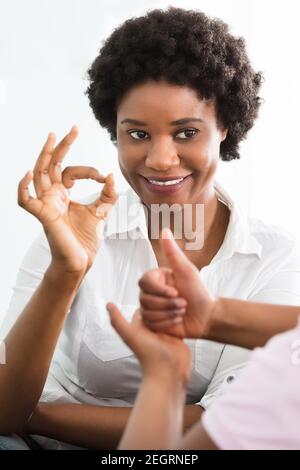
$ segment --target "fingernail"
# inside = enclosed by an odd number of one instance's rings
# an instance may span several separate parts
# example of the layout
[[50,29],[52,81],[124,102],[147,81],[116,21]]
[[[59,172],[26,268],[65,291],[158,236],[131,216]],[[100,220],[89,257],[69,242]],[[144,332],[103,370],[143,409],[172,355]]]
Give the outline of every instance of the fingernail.
[[176,316],[185,314],[186,310],[185,308],[180,308],[182,309],[176,309],[172,310],[172,314]]
[[174,302],[174,307],[177,308],[185,308],[187,304],[187,302],[183,299],[175,299]]
[[182,318],[181,317],[177,317],[172,320],[173,324],[181,323],[182,322]]

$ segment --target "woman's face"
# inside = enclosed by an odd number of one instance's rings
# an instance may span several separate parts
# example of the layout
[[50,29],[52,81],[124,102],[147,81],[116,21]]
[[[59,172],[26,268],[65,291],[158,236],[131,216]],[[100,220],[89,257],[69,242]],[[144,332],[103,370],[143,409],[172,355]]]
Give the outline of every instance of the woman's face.
[[119,162],[121,170],[127,181],[148,207],[152,204],[181,204],[205,202],[213,193],[213,178],[218,164],[220,143],[226,136],[226,130],[220,128],[217,123],[215,105],[213,101],[201,100],[193,89],[186,86],[173,85],[163,81],[149,81],[134,87],[127,92],[120,103],[117,112],[117,139]]

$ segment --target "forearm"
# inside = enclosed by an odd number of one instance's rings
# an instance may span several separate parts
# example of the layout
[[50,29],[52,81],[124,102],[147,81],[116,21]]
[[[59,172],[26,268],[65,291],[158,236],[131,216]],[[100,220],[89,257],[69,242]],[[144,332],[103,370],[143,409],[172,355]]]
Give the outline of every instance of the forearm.
[[143,382],[127,426],[119,445],[119,449],[170,449],[174,447],[182,434],[183,426],[185,393],[185,388],[181,382],[174,377],[169,377],[167,373],[164,379],[159,380],[154,380],[150,377],[146,377]]
[[207,339],[240,346],[251,349],[258,346],[263,346],[272,336],[288,330],[294,327],[300,314],[300,307],[286,306],[249,302],[233,299],[219,298],[216,303],[216,306],[213,311],[212,316],[208,330]]
[[6,364],[0,367],[0,433],[14,432],[24,424],[34,409],[41,394],[48,372],[50,364],[57,340],[63,326],[66,316],[74,298],[81,280],[79,275],[59,273],[50,265],[41,283],[4,341],[6,353]]
[[[81,447],[93,449],[116,449],[120,441],[125,429],[132,411],[132,407],[102,407],[80,404],[45,404],[41,403],[37,407],[33,415],[25,429],[25,433],[43,435],[70,443]],[[182,431],[186,431],[195,423],[199,421],[203,409],[195,405],[188,405],[184,407],[184,421]],[[156,410],[150,417],[156,426],[156,419],[159,415]],[[142,433],[144,433],[145,423],[145,419],[142,417]],[[147,402],[146,410],[149,405]],[[135,448],[135,442],[132,447]],[[162,414],[164,417],[165,411]]]
[[26,434],[37,434],[46,436],[73,444],[82,447],[92,449],[116,449],[127,423],[132,407],[100,407],[91,405],[79,404],[60,404],[40,403],[25,428]]

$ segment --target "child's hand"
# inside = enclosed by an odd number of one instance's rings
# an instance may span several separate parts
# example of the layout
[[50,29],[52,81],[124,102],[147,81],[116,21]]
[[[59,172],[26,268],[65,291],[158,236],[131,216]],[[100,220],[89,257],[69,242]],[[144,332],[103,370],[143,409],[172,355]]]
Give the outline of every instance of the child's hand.
[[156,379],[163,380],[171,375],[176,381],[179,380],[186,387],[189,380],[191,365],[190,349],[182,340],[163,333],[155,333],[146,327],[143,321],[139,309],[135,313],[131,324],[123,317],[117,306],[112,303],[108,303],[107,308],[110,314],[111,321],[112,325],[128,346],[137,356],[143,368],[144,375]]

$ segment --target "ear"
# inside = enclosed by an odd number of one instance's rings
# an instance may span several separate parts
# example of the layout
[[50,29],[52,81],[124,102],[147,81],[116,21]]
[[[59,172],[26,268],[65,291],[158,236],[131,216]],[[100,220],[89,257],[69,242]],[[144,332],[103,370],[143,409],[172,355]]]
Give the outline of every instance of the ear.
[[228,131],[228,128],[224,129],[222,129],[221,132],[221,142],[222,142],[226,139]]

